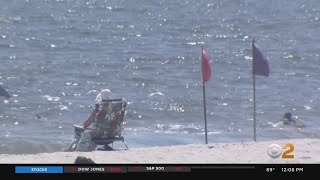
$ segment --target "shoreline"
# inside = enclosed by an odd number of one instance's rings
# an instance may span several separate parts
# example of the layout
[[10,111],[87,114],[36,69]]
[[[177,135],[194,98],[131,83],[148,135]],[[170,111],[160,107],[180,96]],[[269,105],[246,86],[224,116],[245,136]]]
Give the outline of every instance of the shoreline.
[[[306,139],[285,139],[270,141],[234,143],[220,143],[200,144],[196,144],[169,146],[134,148],[126,150],[110,151],[76,152],[59,152],[49,153],[27,154],[0,154],[0,164],[73,164],[77,156],[83,156],[91,159],[97,164],[283,164],[287,163],[302,164],[313,164],[320,163],[320,139],[304,138]],[[288,143],[294,144],[294,150],[291,154],[295,155],[293,159],[287,159],[279,158],[273,159],[267,154],[267,150],[270,144],[278,144],[281,146]]]

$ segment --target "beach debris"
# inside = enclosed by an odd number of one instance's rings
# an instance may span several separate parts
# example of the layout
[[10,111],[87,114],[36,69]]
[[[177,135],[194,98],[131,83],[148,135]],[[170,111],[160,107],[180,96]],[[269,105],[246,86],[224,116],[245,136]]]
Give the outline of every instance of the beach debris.
[[81,156],[78,156],[75,161],[74,164],[96,164],[92,159]]

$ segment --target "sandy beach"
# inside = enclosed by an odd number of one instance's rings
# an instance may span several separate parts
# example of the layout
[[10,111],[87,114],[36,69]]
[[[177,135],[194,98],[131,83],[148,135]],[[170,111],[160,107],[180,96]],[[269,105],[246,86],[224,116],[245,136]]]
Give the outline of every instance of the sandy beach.
[[[126,164],[130,163],[135,164],[190,164],[188,163],[199,164],[209,163],[211,164],[220,163],[225,164],[260,163],[264,164],[273,163],[309,163],[313,164],[320,163],[320,139],[294,139],[288,140],[285,139],[281,140],[258,142],[231,143],[203,144],[196,144],[173,146],[142,148],[138,148],[126,150],[112,151],[77,152],[60,152],[50,153],[28,154],[19,154],[15,155],[11,154],[0,154],[0,164],[35,164],[39,163],[52,164],[58,164],[62,163],[73,164],[77,156],[82,156],[89,157],[97,163],[112,164]],[[292,143],[294,146],[294,151],[290,154],[294,154],[294,159],[283,159],[281,158],[273,159],[267,154],[267,150],[270,144],[278,144],[281,146],[288,143]]]

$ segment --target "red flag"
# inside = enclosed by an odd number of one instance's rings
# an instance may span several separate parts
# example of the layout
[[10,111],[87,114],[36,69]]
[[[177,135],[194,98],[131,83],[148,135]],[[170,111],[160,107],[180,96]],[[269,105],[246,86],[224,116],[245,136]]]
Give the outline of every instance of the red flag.
[[209,62],[209,58],[205,51],[203,47],[202,48],[202,77],[204,82],[208,82],[206,81],[210,80],[211,74],[211,68]]
[[257,47],[256,46],[253,40],[252,44],[253,48],[253,74],[257,75],[264,76],[268,77],[270,72],[269,68],[269,64],[267,60],[262,53],[261,50]]

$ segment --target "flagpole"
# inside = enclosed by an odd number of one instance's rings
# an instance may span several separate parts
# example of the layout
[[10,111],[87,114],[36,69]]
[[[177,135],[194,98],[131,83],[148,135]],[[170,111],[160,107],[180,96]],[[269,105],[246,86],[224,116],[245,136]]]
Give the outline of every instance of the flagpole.
[[256,141],[256,102],[255,98],[256,100],[255,95],[255,75],[253,75],[253,101],[254,105],[253,103],[254,106],[253,111],[253,115],[254,129],[254,141]]
[[[205,143],[208,144],[207,133],[207,124],[206,109],[206,104],[205,89],[205,83],[204,78],[203,80],[203,98],[204,108],[204,112],[205,128]],[[201,50],[201,60],[202,58],[203,52],[203,48],[204,48],[202,45]],[[202,77],[203,78],[203,74]],[[203,61],[202,62],[203,64]]]
[[207,133],[207,125],[206,110],[206,104],[205,89],[205,83],[203,80],[203,95],[204,109],[204,113],[205,127],[205,140],[206,144],[208,144]]
[[253,124],[254,130],[254,141],[256,141],[256,104],[255,89],[255,78],[254,67],[253,69],[254,65],[254,53],[253,55],[254,46],[253,48],[255,41],[253,38],[252,45],[252,67],[253,83],[253,122],[254,126]]

